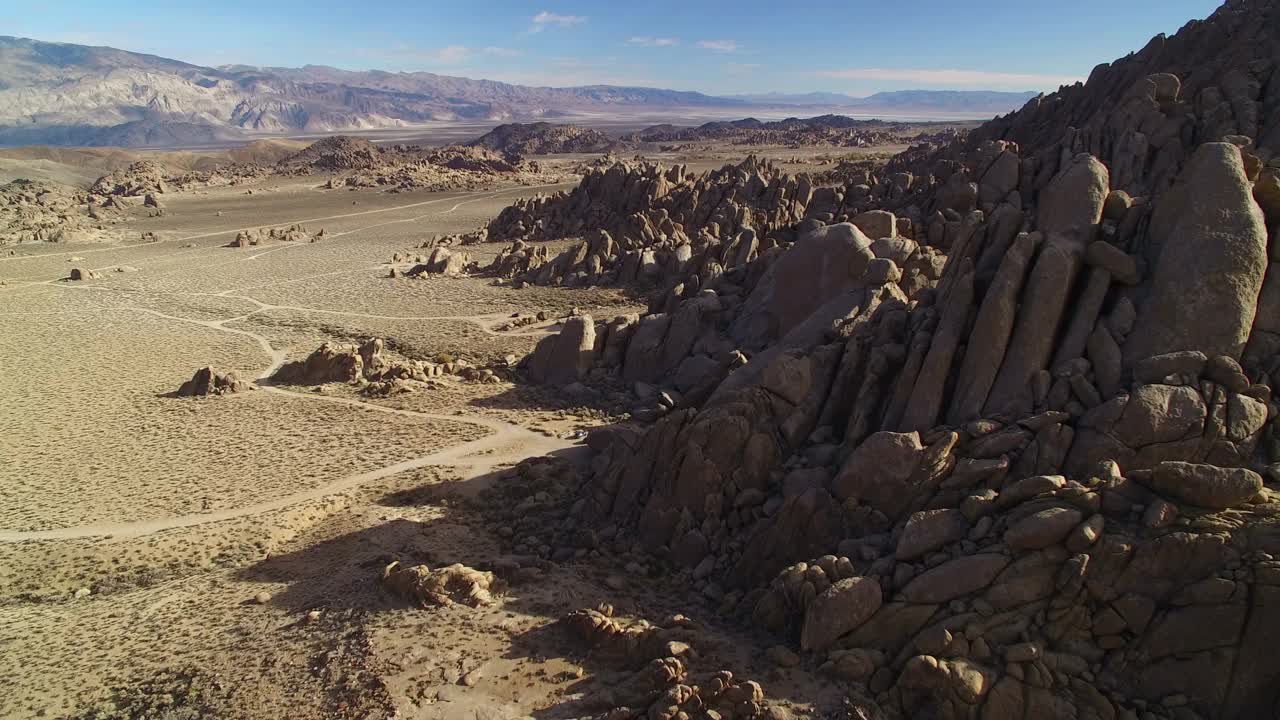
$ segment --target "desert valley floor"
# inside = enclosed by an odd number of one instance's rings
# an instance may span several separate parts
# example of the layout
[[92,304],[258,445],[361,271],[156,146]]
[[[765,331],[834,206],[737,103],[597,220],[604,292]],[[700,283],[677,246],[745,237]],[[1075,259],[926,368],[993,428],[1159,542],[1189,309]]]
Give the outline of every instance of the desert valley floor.
[[[623,311],[633,303],[616,291],[494,287],[486,279],[387,279],[389,259],[434,234],[472,229],[516,197],[553,188],[518,188],[468,193],[325,192],[309,181],[255,188],[225,188],[167,197],[164,217],[135,213],[129,229],[156,233],[160,241],[119,245],[23,246],[0,261],[0,548],[0,717],[59,716],[93,704],[103,686],[138,692],[207,694],[235,686],[239,713],[257,709],[277,717],[356,716],[391,702],[408,714],[469,715],[461,707],[525,714],[556,705],[583,673],[571,658],[555,659],[536,632],[564,612],[603,600],[607,578],[564,569],[520,589],[498,610],[416,610],[389,598],[376,580],[387,557],[408,557],[436,563],[494,561],[496,529],[476,523],[456,498],[474,497],[497,472],[528,456],[572,451],[574,430],[592,425],[592,410],[518,390],[514,385],[445,382],[436,390],[376,401],[339,386],[312,388],[269,387],[212,401],[171,396],[194,369],[210,364],[255,379],[329,341],[379,335],[398,351],[419,357],[521,355],[570,309]],[[322,241],[227,248],[239,229],[298,222],[327,231]],[[492,329],[513,313],[543,310],[553,320],[507,333]],[[96,269],[102,279],[78,283],[65,280],[72,265]]]

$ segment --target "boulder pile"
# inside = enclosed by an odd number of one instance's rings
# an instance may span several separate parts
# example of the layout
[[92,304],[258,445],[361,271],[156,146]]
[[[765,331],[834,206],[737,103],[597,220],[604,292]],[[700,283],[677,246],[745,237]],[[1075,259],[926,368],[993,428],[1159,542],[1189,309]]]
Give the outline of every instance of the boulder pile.
[[0,186],[0,245],[37,242],[87,242],[124,240],[126,234],[111,227],[123,219],[121,211],[125,206],[113,198],[103,198],[70,186],[52,182],[18,179]]
[[408,270],[403,273],[407,277],[415,277],[428,275],[459,276],[474,267],[474,262],[468,253],[457,251],[444,247],[437,247],[424,257],[420,256],[417,262]]
[[[1274,2],[1233,0],[1209,18],[1145,49],[940,151],[912,150],[858,187],[810,193],[778,223],[740,223],[715,237],[775,237],[777,244],[710,284],[700,271],[693,292],[666,293],[645,315],[598,324],[581,317],[541,343],[526,365],[530,374],[552,384],[609,374],[665,397],[652,425],[611,427],[590,444],[600,452],[573,512],[574,523],[603,537],[635,539],[631,547],[677,570],[725,612],[777,637],[872,701],[885,716],[949,718],[1258,718],[1275,713],[1280,667],[1269,656],[1280,635],[1280,398],[1273,392],[1280,367],[1280,256],[1276,255],[1276,120],[1263,110],[1280,102],[1272,67],[1280,10]],[[576,193],[521,204],[490,228],[490,238],[527,239],[595,231],[587,257],[618,236],[618,220],[663,209],[686,233],[704,229],[670,200],[681,175],[612,171],[612,194]],[[569,213],[573,202],[599,211]]]
[[276,242],[315,242],[326,236],[323,228],[313,231],[302,225],[294,224],[287,227],[257,228],[240,230],[228,247],[243,248]]
[[166,176],[168,172],[164,166],[154,161],[145,160],[132,163],[127,167],[100,177],[89,190],[92,194],[104,196],[118,196],[133,197],[166,193]]
[[364,394],[383,397],[412,391],[421,387],[431,387],[443,376],[453,376],[463,380],[489,384],[499,383],[508,369],[505,359],[489,367],[478,367],[466,361],[452,358],[438,358],[437,362],[417,360],[393,360],[382,355],[386,343],[380,338],[372,338],[357,344],[326,343],[302,360],[284,363],[270,378],[277,383],[300,385],[320,385],[328,383],[345,383],[359,386]]
[[234,372],[221,373],[210,367],[205,367],[196,371],[192,378],[182,384],[176,393],[178,397],[195,397],[214,396],[242,392],[253,388],[250,383],[240,380]]
[[747,720],[772,716],[763,686],[759,682],[735,678],[730,671],[694,672],[693,666],[699,658],[696,648],[701,632],[699,626],[683,615],[670,616],[660,626],[641,619],[624,620],[614,615],[614,609],[606,604],[599,608],[575,611],[562,619],[561,624],[578,642],[589,648],[593,657],[607,662],[622,671],[622,678],[605,692],[583,698],[583,709],[598,712],[597,716],[610,718],[643,717],[655,720],[701,717]]
[[433,570],[426,565],[404,567],[398,562],[393,562],[384,569],[382,580],[384,585],[393,592],[424,607],[431,606],[447,607],[457,603],[475,607],[487,606],[494,602],[494,595],[502,590],[502,583],[489,572],[477,570],[462,564],[455,564]]
[[282,160],[275,166],[276,173],[293,176],[302,176],[320,173],[332,174],[324,186],[328,189],[346,188],[383,188],[393,192],[412,189],[441,190],[464,190],[489,186],[499,180],[523,184],[535,184],[551,180],[536,162],[527,161],[517,154],[501,153],[485,147],[451,146],[429,148],[413,145],[376,146],[366,140],[342,136],[333,136],[316,142],[296,154]]
[[614,140],[599,130],[572,125],[556,125],[546,122],[528,123],[513,123],[501,125],[466,145],[485,148],[507,155],[519,156],[570,153],[595,153],[606,152],[616,144]]
[[705,229],[714,237],[732,236],[744,227],[752,227],[765,236],[772,229],[785,227],[801,219],[812,189],[804,179],[791,178],[767,162],[753,158],[704,175],[690,174],[683,165],[666,168],[655,164],[622,162],[591,170],[573,190],[521,200],[507,208],[488,224],[482,236],[488,241],[538,241],[582,236],[590,230],[604,230],[626,248],[638,242],[649,245],[661,238],[687,240],[689,235]]

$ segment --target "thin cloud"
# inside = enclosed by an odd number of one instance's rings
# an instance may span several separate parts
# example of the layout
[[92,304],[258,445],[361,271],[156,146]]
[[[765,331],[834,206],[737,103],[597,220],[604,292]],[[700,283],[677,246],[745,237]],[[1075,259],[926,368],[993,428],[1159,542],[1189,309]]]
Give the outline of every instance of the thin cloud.
[[851,68],[847,69],[817,71],[812,74],[818,77],[845,80],[894,82],[936,86],[989,88],[998,87],[1025,89],[1038,89],[1073,83],[1081,79],[1073,76],[952,69]]
[[551,26],[570,27],[584,23],[588,19],[584,16],[570,15],[561,15],[544,10],[533,17],[530,32],[537,33]]
[[464,46],[458,45],[452,45],[434,50],[424,51],[423,58],[441,64],[455,64],[463,61],[469,57],[471,53],[470,49]]
[[679,45],[679,40],[674,38],[648,37],[646,36],[637,36],[626,39],[627,45],[650,47],[669,47]]
[[735,52],[738,48],[737,42],[731,40],[701,40],[696,43],[697,48],[707,49],[718,52]]
[[516,58],[522,52],[511,47],[468,47],[464,45],[449,45],[442,47],[419,47],[403,44],[384,47],[363,47],[351,53],[379,63],[387,63],[395,65],[456,65],[479,58]]

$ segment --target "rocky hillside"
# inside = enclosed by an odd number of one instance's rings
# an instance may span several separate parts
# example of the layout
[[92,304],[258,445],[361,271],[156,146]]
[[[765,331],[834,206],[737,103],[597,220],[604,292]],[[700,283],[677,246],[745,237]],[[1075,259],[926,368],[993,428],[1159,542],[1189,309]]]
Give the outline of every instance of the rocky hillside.
[[441,120],[539,117],[589,109],[648,108],[743,105],[741,101],[715,98],[696,93],[644,88],[593,86],[569,88],[539,88],[423,73],[351,72],[313,65],[295,69],[234,66],[211,68],[121,50],[0,36],[0,144],[53,144],[143,146],[192,145],[233,140],[253,133],[326,132],[387,127]]
[[858,120],[840,115],[824,115],[810,118],[792,118],[767,122],[752,118],[730,121],[713,121],[692,128],[661,124],[623,135],[621,141],[635,143],[660,143],[725,141],[745,145],[779,145],[810,146],[825,145],[855,147],[878,145],[904,144],[910,141],[949,141],[955,137],[955,132],[950,126],[940,125],[934,133],[928,133],[928,125],[893,123],[876,120]]
[[515,123],[500,125],[467,145],[483,147],[503,153],[522,155],[533,155],[567,153],[585,153],[608,152],[616,143],[609,136],[598,130],[571,125],[555,125],[544,122],[525,124]]
[[[633,422],[595,432],[593,475],[562,527],[568,544],[616,549],[666,564],[723,613],[800,653],[801,664],[846,687],[858,717],[987,718],[1264,718],[1280,704],[1280,668],[1270,655],[1280,633],[1280,393],[1280,257],[1275,254],[1280,158],[1273,156],[1280,4],[1270,0],[1231,0],[1212,16],[1094,73],[1088,83],[1046,97],[939,150],[921,147],[857,186],[779,191],[785,216],[772,219],[730,194],[738,222],[712,228],[693,212],[626,233],[641,254],[651,249],[658,291],[648,313],[601,321],[580,315],[541,343],[526,363],[530,378],[554,384],[626,383],[638,398]],[[672,203],[649,186],[682,182],[668,169],[617,174],[615,191],[640,204],[601,212],[599,203],[559,199],[544,214],[528,203],[506,219],[529,241],[608,225],[607,216],[643,217]],[[612,226],[586,233],[580,259],[564,277],[582,278],[617,246]],[[706,199],[691,206],[722,214],[731,205]]]

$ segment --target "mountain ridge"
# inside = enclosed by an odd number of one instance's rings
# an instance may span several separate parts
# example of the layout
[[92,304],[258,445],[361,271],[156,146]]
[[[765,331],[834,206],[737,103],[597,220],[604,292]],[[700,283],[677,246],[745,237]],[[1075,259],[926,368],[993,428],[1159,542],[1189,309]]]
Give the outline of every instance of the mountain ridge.
[[[578,113],[628,110],[659,111],[680,108],[748,109],[761,106],[745,99],[657,88],[603,85],[539,87],[421,72],[354,71],[320,65],[292,68],[258,67],[237,64],[207,67],[169,58],[108,47],[56,43],[0,35],[0,145],[52,144],[63,145],[158,147],[243,141],[267,135],[316,134],[406,127],[433,122],[480,121],[503,122],[569,118]],[[993,116],[1013,108],[1009,103],[982,110]]]

